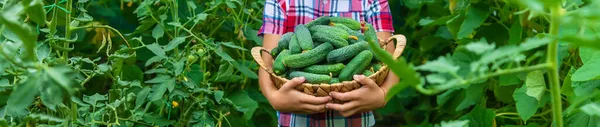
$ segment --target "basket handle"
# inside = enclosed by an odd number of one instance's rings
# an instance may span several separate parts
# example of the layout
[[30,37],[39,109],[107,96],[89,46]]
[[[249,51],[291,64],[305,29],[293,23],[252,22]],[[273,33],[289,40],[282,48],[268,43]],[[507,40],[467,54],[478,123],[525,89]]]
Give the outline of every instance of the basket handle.
[[269,54],[271,53],[264,48],[259,46],[256,47],[254,47],[251,49],[251,53],[254,59],[258,64],[261,67],[269,73],[273,73],[271,69],[267,68],[265,64],[263,59],[262,58],[262,52],[265,52]]
[[395,39],[397,42],[394,53],[393,54],[394,59],[397,59],[403,52],[405,48],[407,41],[405,36],[401,34],[396,34],[398,35],[395,35],[389,38],[388,42],[392,42]]
[[393,43],[393,40],[396,40],[397,42],[395,49],[392,55],[393,57],[393,59],[397,59],[403,52],[405,48],[406,44],[406,38],[405,36],[401,34],[391,36],[383,45],[380,45],[382,48],[386,46],[390,43]]

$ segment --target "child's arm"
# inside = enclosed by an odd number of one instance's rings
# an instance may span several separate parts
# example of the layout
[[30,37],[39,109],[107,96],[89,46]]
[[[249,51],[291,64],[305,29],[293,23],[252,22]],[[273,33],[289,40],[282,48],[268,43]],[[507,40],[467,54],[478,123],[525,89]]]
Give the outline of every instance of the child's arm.
[[[385,80],[380,86],[386,94],[388,93],[389,89],[399,82],[399,78],[392,72],[390,71],[387,76]],[[391,36],[392,36],[391,32],[377,32],[377,36],[380,38],[380,42],[384,42],[388,41]],[[389,53],[393,54],[394,51],[396,47],[395,47],[394,43],[389,43],[386,45],[386,49]]]

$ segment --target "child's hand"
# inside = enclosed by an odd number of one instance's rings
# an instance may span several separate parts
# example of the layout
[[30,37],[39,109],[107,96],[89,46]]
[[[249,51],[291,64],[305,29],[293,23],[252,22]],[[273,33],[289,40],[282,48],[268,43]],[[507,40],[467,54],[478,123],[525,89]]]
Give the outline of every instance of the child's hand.
[[268,100],[275,110],[288,113],[307,114],[321,113],[326,111],[325,104],[329,102],[332,98],[328,96],[324,97],[317,97],[306,94],[293,89],[297,86],[301,84],[305,81],[305,78],[299,77],[300,78],[295,78],[287,82],[278,90],[269,95]]
[[339,111],[344,117],[352,116],[354,114],[373,110],[384,106],[385,92],[371,79],[367,78],[363,75],[355,75],[353,78],[364,86],[360,88],[346,93],[332,92],[331,91],[330,96],[334,98],[346,102],[342,104],[328,103],[327,108]]

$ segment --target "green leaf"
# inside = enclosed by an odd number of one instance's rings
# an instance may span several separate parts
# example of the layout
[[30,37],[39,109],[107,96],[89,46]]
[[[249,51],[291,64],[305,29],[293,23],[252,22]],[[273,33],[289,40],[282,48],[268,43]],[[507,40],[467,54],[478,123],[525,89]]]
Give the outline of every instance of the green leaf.
[[254,70],[250,70],[247,65],[245,65],[237,61],[242,61],[240,60],[236,61],[233,61],[231,62],[234,67],[243,74],[248,77],[252,79],[257,79],[258,77],[258,76]]
[[181,59],[181,60],[176,62],[173,64],[174,70],[175,75],[179,75],[183,72],[185,64],[185,59]]
[[589,64],[596,63],[596,61],[600,61],[600,50],[586,47],[581,47],[579,51],[580,58],[584,65],[587,64]]
[[600,50],[600,43],[597,43],[600,41],[600,37],[596,37],[598,36],[587,34],[589,35],[582,35],[573,33],[569,33],[571,34],[561,35],[558,40],[562,42],[567,42],[576,46],[584,47],[589,48],[593,48],[599,50]]
[[572,75],[571,80],[574,81],[586,81],[594,79],[597,79],[600,75],[600,71],[596,71],[599,70],[600,70],[600,60],[593,63],[584,64],[582,67],[578,68],[576,72]]
[[152,88],[144,87],[136,96],[136,102],[135,100],[136,107],[135,105],[136,109],[137,109],[141,107],[146,100],[149,93],[150,93],[151,89]]
[[206,19],[208,15],[209,14],[203,13],[199,13],[198,15],[197,13],[195,20],[194,18],[194,23],[199,23],[197,22],[202,21],[206,20]]
[[154,85],[153,85],[152,89],[152,93],[150,101],[155,101],[160,99],[164,97],[163,96],[167,90],[168,89],[168,85],[160,84],[156,84]]
[[561,94],[566,95],[564,96],[570,97],[575,95],[574,92],[574,90],[571,84],[572,84],[571,77],[572,75],[575,71],[575,67],[571,66],[569,70],[567,75],[565,76],[561,89]]
[[234,44],[233,42],[221,42],[223,43],[219,43],[221,44],[227,47],[228,47],[241,50],[244,51],[248,51],[248,50],[244,48]]
[[423,18],[419,20],[418,24],[421,26],[425,26],[435,21],[433,20],[429,17],[425,17],[427,18]]
[[590,116],[582,112],[578,112],[580,113],[577,113],[568,117],[566,121],[566,126],[571,127],[596,127],[600,126],[600,117]]
[[0,126],[4,127],[8,127],[9,126],[8,122],[3,118],[0,118]]
[[167,117],[163,117],[155,114],[144,114],[141,119],[149,123],[151,123],[156,126],[165,126],[174,124],[176,121],[174,120],[170,120],[165,118]]
[[173,79],[171,77],[167,75],[161,75],[163,74],[159,75],[156,77],[150,80],[145,81],[145,83],[156,83],[154,84],[158,83],[162,83],[168,81],[169,79]]
[[535,98],[526,94],[527,89],[526,87],[522,87],[515,90],[513,97],[515,99],[516,103],[516,108],[519,115],[524,121],[526,121],[530,118],[536,113],[538,106],[538,100]]
[[480,40],[480,41],[467,44],[465,47],[466,47],[466,49],[479,55],[484,54],[482,53],[488,52],[495,49],[496,47],[496,45],[494,43],[488,44],[485,38],[484,38]]
[[522,82],[521,81],[517,76],[518,75],[502,75],[500,76],[499,77],[499,85],[501,86],[505,86],[516,85]]
[[154,56],[152,57],[146,61],[145,65],[143,66],[147,67],[152,64],[156,62],[158,62],[166,58],[167,57],[156,56]]
[[177,37],[175,38],[168,43],[164,49],[166,51],[170,51],[176,48],[186,40],[186,37]]
[[465,88],[466,94],[466,96],[465,97],[460,104],[456,107],[455,111],[459,111],[470,107],[470,106],[474,105],[478,102],[480,102],[482,97],[486,95],[483,93],[487,90],[486,89],[487,84],[471,84],[466,90]]
[[37,47],[36,54],[38,62],[43,62],[43,60],[49,56],[51,52],[49,45],[46,43],[42,43],[44,44],[41,44]]
[[452,73],[456,74],[460,67],[454,64],[450,56],[442,56],[444,57],[439,57],[439,58],[433,61],[428,62],[423,65],[416,67],[419,70],[429,71],[433,72],[444,73]]
[[437,125],[434,127],[468,127],[469,120],[454,120],[450,121],[443,121],[439,124],[441,125]]
[[227,52],[223,51],[222,47],[220,45],[215,51],[215,53],[221,57],[223,59],[231,62],[235,61]]
[[199,85],[204,79],[204,72],[200,66],[199,64],[193,64],[190,66],[190,70],[186,73],[185,73],[188,78],[196,85]]
[[600,117],[600,105],[597,104],[599,103],[590,103],[585,105],[581,107],[580,106],[581,111],[591,116],[596,117]]
[[522,38],[523,27],[522,27],[519,19],[517,18],[515,18],[515,19],[511,26],[509,34],[510,34],[509,37],[508,44],[515,45],[519,44],[521,42]]
[[524,51],[529,50],[546,45],[553,41],[554,40],[549,37],[545,36],[546,37],[534,37],[526,39],[520,46],[519,44],[520,50]]
[[152,32],[152,37],[156,39],[158,39],[164,36],[164,30],[160,25],[156,25]]
[[246,120],[251,120],[254,113],[258,107],[258,103],[256,101],[249,97],[246,91],[241,91],[237,92],[232,92],[227,98],[229,99],[235,104],[237,111],[243,112],[243,118]]
[[107,100],[107,99],[106,95],[101,95],[97,93],[91,96],[84,95],[83,101],[90,104],[90,105],[95,106],[97,106],[95,105],[99,102],[97,101],[102,101]]
[[492,109],[487,109],[484,107],[480,105],[477,105],[469,113],[459,118],[459,120],[468,120],[469,122],[469,126],[472,127],[492,127],[494,124],[495,113],[494,112]]
[[589,48],[581,47],[580,50],[580,56],[582,63],[583,61],[583,66],[582,66],[572,75],[571,80],[574,81],[585,81],[595,79],[599,77],[600,77],[600,71],[595,71],[599,69],[600,69],[600,50]]
[[543,74],[543,72],[539,70],[535,71],[533,71],[529,73],[528,72],[527,78],[525,82],[525,85],[527,88],[526,94],[529,96],[536,98],[536,100],[540,101],[546,89],[546,85],[545,80]]
[[469,5],[466,11],[466,17],[464,21],[463,21],[459,31],[456,38],[461,39],[467,37],[472,34],[475,30],[477,28],[485,21],[490,14],[491,11],[490,11],[486,8],[485,8],[473,4]]
[[222,98],[223,98],[224,92],[219,90],[218,90],[214,92],[215,102],[216,100],[219,104],[220,103]]
[[164,58],[166,58],[165,52],[158,43],[152,43],[154,44],[146,45],[146,49],[147,48],[152,52],[158,56]]
[[574,92],[576,96],[579,96],[588,95],[595,91],[596,89],[596,88],[600,87],[600,80],[591,80],[587,81],[572,82],[572,84],[571,84],[574,89]]
[[512,96],[506,96],[509,95],[514,95],[514,93],[517,87],[520,87],[516,85],[512,85],[510,86],[498,86],[493,89],[494,91],[493,90],[495,99],[497,100],[504,103],[510,103],[514,102],[514,97]]
[[44,82],[40,82],[41,78],[40,74],[34,74],[36,73],[33,74],[28,76],[28,79],[24,80],[25,82],[20,84],[16,86],[13,92],[11,93],[9,98],[7,102],[6,109],[7,114],[18,115],[24,114],[25,109],[30,105],[31,105],[35,98],[35,96],[37,96],[39,92],[38,90],[40,86]]
[[60,87],[60,86],[52,84],[47,84],[42,86],[42,89],[40,94],[40,98],[45,106],[54,111],[56,111],[56,106],[63,103],[63,91]]

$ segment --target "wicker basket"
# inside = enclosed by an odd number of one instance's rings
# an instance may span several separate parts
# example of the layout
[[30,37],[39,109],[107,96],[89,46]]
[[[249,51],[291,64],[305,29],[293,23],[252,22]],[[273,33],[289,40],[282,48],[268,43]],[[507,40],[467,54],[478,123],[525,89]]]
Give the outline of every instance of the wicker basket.
[[[342,92],[346,92],[354,90],[360,88],[362,85],[356,81],[344,81],[340,83],[330,84],[318,84],[304,83],[300,85],[295,88],[296,89],[307,94],[317,96],[328,96],[330,91]],[[257,63],[270,74],[270,78],[277,88],[278,90],[286,82],[289,80],[284,77],[278,76],[273,72],[272,68],[267,68],[262,58],[262,52],[270,52],[262,47],[254,47],[251,51],[252,55]],[[380,46],[382,46],[393,41],[394,39],[397,40],[396,48],[393,54],[394,59],[397,59],[402,53],[405,47],[406,43],[406,39],[404,35],[393,35],[388,42]],[[389,70],[386,64],[382,68],[367,78],[374,80],[377,84],[381,84],[385,79],[389,71]]]

